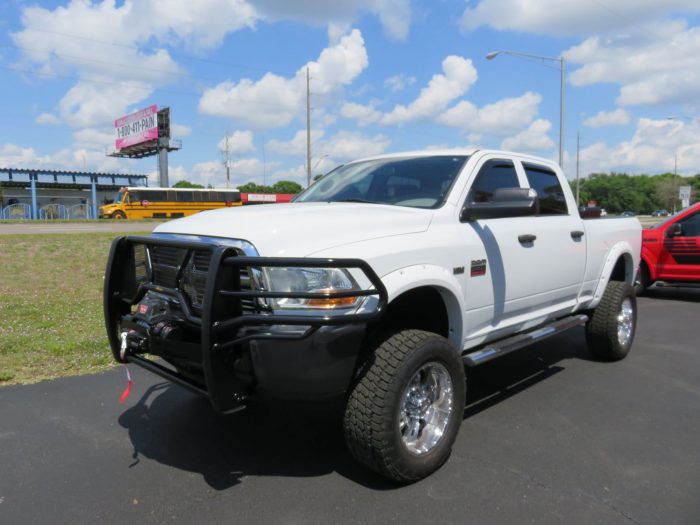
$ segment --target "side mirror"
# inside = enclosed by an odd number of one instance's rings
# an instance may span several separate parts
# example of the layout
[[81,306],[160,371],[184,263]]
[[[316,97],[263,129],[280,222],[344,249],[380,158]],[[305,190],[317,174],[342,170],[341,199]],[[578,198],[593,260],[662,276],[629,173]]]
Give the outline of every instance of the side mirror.
[[674,223],[668,228],[666,232],[666,236],[670,238],[682,235],[682,227],[680,223]]
[[465,222],[481,219],[529,216],[539,214],[539,199],[535,190],[527,188],[497,188],[493,194],[493,200],[488,202],[468,202],[462,209],[460,215],[460,221]]

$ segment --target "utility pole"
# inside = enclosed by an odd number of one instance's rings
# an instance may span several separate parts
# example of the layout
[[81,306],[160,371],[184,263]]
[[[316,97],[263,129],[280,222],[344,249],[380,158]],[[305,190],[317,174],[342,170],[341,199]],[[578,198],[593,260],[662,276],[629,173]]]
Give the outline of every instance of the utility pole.
[[306,163],[307,171],[307,188],[311,183],[311,142],[310,99],[310,82],[309,69],[307,65],[306,72],[306,112],[307,134],[307,159]]
[[580,206],[580,188],[579,167],[579,163],[580,141],[580,132],[577,131],[577,136],[576,159],[576,205],[578,209]]
[[225,136],[224,143],[224,147],[222,151],[223,159],[223,163],[226,169],[226,189],[229,189],[230,183],[230,153],[229,136],[228,131]]

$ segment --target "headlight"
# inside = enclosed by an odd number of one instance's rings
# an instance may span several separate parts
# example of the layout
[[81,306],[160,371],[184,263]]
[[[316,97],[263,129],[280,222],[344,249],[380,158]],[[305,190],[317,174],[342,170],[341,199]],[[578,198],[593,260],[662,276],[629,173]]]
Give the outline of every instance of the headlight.
[[[260,273],[263,286],[267,291],[285,293],[324,293],[331,294],[339,292],[360,291],[359,285],[346,269],[338,268],[273,267],[264,267]],[[357,305],[359,296],[341,297],[331,297],[320,298],[275,298],[269,299],[270,306],[274,309],[344,309],[351,308]]]

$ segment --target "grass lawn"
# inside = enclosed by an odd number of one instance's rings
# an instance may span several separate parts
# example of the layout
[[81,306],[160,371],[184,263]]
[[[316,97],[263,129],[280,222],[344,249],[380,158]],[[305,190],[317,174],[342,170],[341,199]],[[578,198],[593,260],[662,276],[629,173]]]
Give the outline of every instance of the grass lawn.
[[110,368],[113,362],[104,327],[102,304],[103,277],[110,244],[116,233],[21,235],[0,235],[0,385],[33,382],[61,376],[90,373]]

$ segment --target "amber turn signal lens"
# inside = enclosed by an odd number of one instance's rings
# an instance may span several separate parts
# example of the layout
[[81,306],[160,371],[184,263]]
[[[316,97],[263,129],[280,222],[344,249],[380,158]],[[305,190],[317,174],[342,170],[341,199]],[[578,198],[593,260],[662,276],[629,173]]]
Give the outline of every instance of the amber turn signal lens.
[[[307,305],[309,307],[324,309],[346,308],[354,306],[357,299],[356,295],[351,297],[333,298],[334,297],[329,298],[309,299]],[[329,289],[320,290],[321,293],[330,293],[337,292],[337,290]]]

